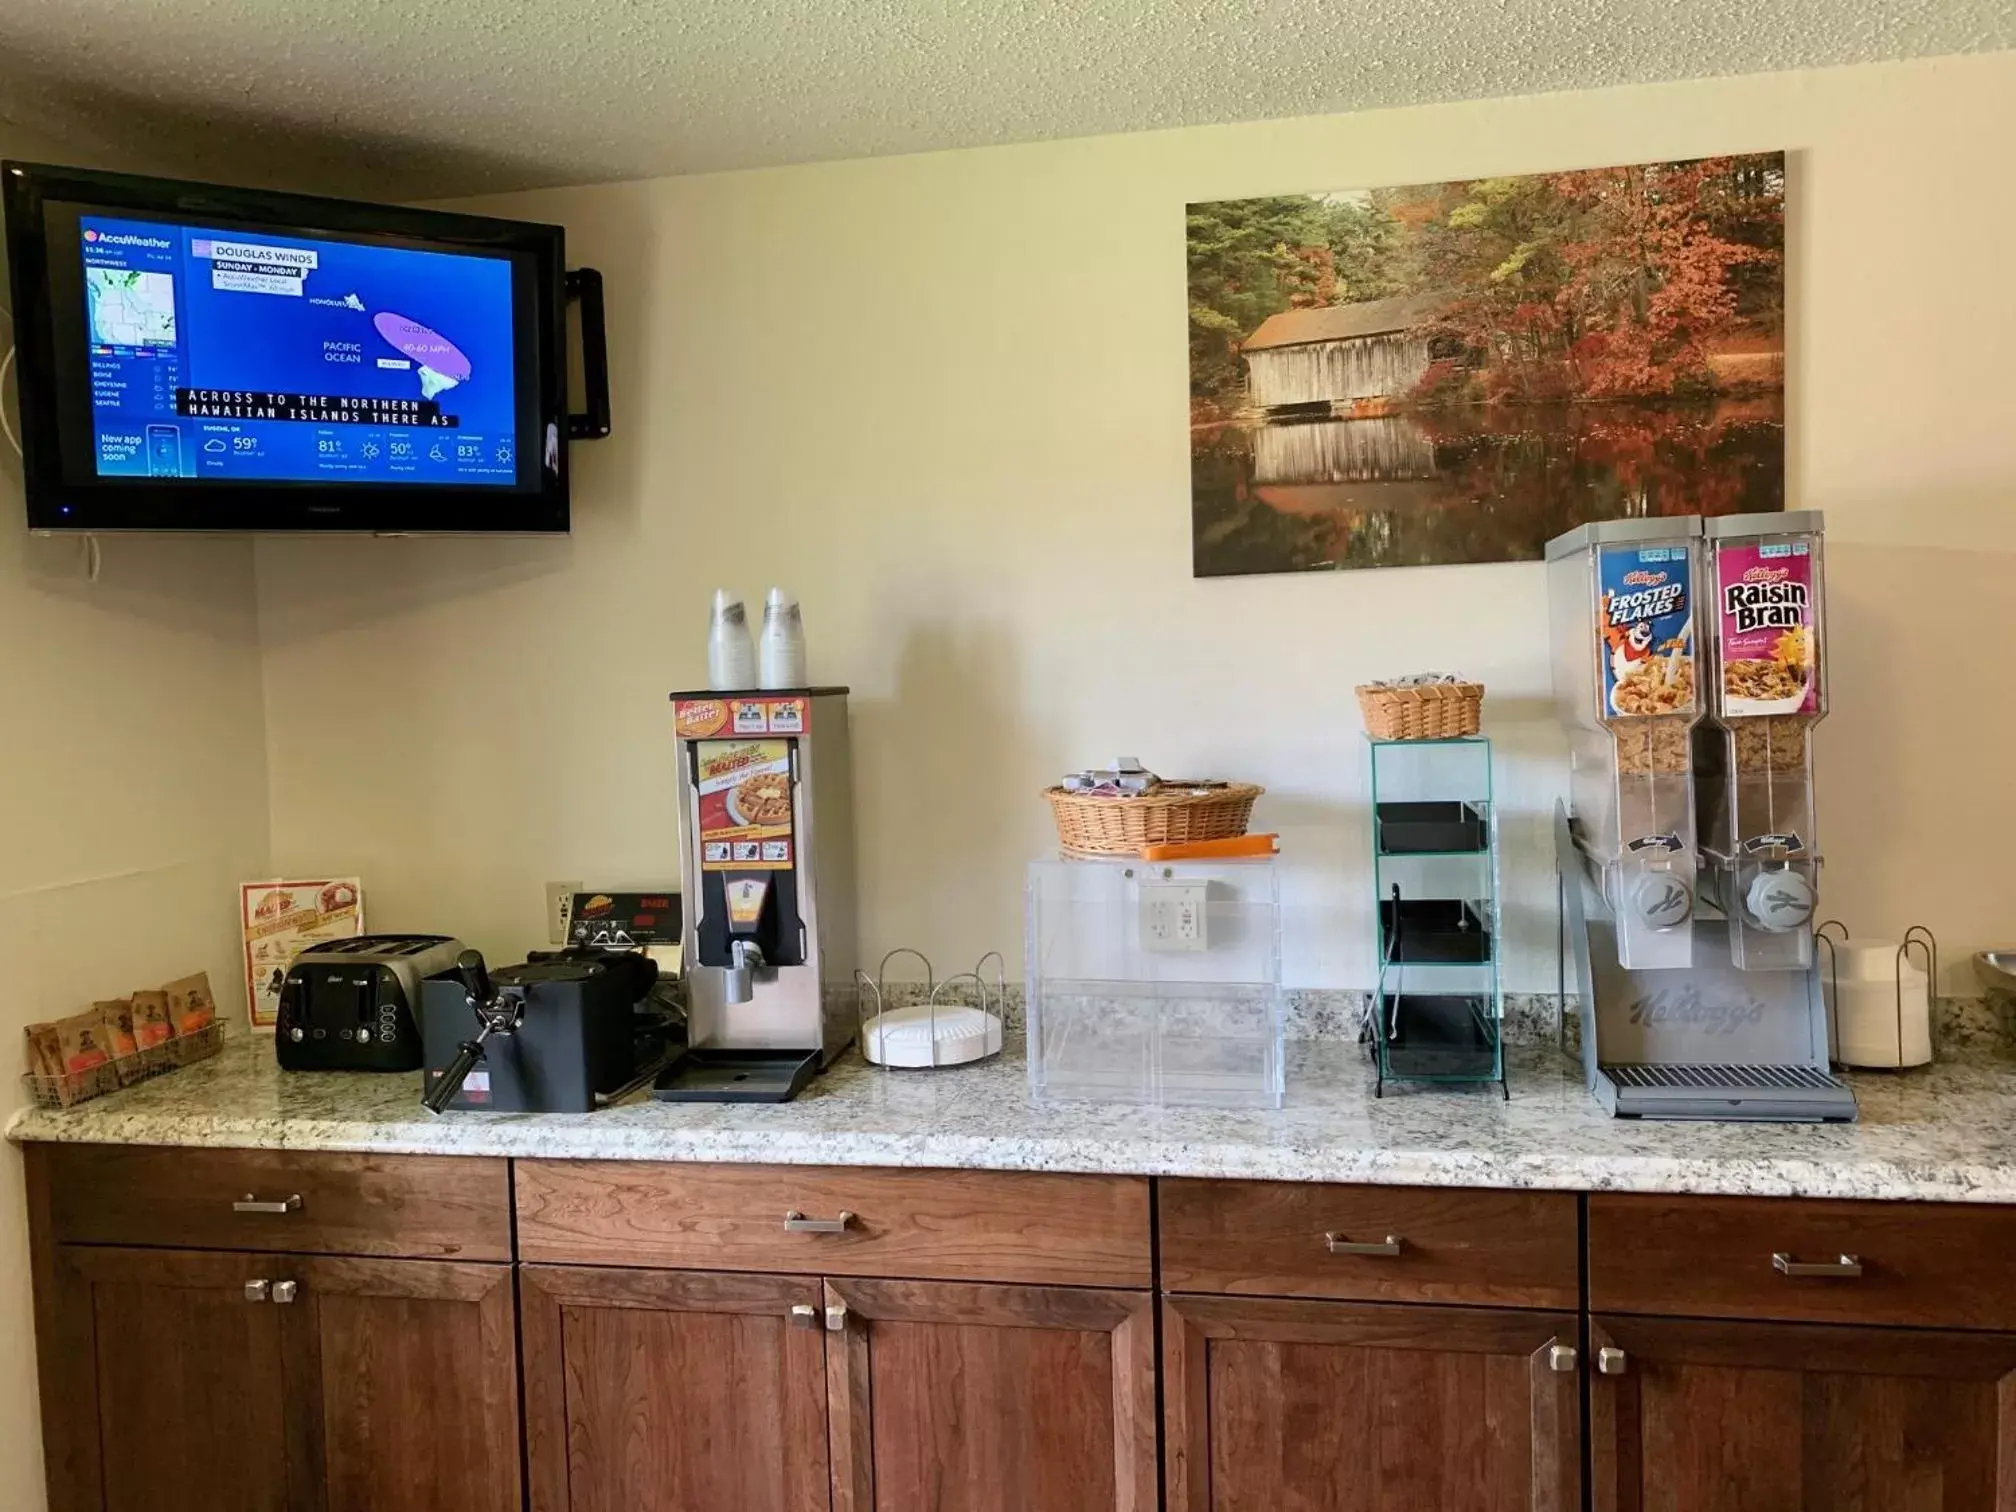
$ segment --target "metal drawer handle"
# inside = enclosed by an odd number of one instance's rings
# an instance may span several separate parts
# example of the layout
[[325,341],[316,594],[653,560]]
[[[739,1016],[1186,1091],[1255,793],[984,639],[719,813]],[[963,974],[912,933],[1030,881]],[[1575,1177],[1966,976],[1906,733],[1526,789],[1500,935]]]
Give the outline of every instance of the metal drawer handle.
[[287,1305],[295,1302],[298,1291],[298,1283],[291,1280],[284,1280],[273,1283],[271,1290],[271,1299],[274,1304]]
[[243,1288],[244,1299],[248,1302],[261,1303],[269,1301],[270,1285],[264,1278],[245,1281]]
[[1381,1242],[1353,1242],[1342,1234],[1334,1231],[1325,1233],[1326,1250],[1332,1255],[1343,1255],[1379,1257],[1398,1257],[1401,1253],[1404,1240],[1398,1235],[1389,1235]]
[[809,1218],[797,1210],[789,1210],[784,1216],[784,1228],[787,1232],[825,1234],[842,1234],[854,1223],[856,1215],[850,1211],[841,1211],[836,1218],[828,1219]]
[[1597,1353],[1597,1369],[1600,1374],[1612,1376],[1624,1374],[1627,1366],[1627,1356],[1622,1349],[1611,1346],[1600,1347]]
[[792,1326],[801,1329],[817,1329],[821,1326],[818,1307],[808,1304],[795,1304],[790,1309],[790,1321]]
[[1800,1262],[1784,1252],[1773,1252],[1772,1267],[1781,1274],[1793,1278],[1827,1278],[1846,1279],[1859,1278],[1863,1273],[1863,1267],[1857,1256],[1844,1253],[1837,1260],[1829,1262]]
[[1548,1368],[1557,1373],[1568,1373],[1576,1370],[1579,1362],[1578,1350],[1573,1346],[1556,1343],[1549,1346],[1547,1357]]
[[249,1193],[232,1204],[234,1213],[283,1215],[300,1210],[305,1206],[301,1194],[294,1194],[281,1201],[261,1201],[253,1194]]

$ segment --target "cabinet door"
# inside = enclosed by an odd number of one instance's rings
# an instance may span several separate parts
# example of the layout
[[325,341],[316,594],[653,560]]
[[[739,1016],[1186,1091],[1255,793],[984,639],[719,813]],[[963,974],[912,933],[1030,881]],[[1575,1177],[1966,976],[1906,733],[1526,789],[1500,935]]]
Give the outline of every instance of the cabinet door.
[[521,1270],[527,1447],[533,1512],[828,1512],[827,1421],[820,1283],[813,1278],[526,1265]]
[[1406,1512],[1569,1512],[1580,1507],[1580,1373],[1573,1352],[1579,1322],[1572,1313],[1178,1296],[1166,1299],[1164,1322],[1169,1512]]
[[1602,1371],[1590,1375],[1592,1506],[1598,1512],[1840,1512],[1844,1509],[1980,1512],[2016,1508],[2016,1336],[1799,1324],[1765,1324],[1604,1316],[1593,1320],[1591,1345]]
[[1153,1512],[1159,1503],[1155,1459],[1153,1303],[1147,1293],[954,1283],[836,1280],[827,1282],[828,1326],[841,1325],[830,1339],[826,1366],[832,1410],[833,1512]]
[[270,1268],[296,1284],[291,1304],[272,1307],[289,1329],[290,1385],[324,1484],[315,1505],[331,1512],[516,1512],[522,1507],[515,1314],[511,1269],[505,1265],[408,1260],[275,1258]]
[[254,1283],[272,1280],[276,1258],[238,1253],[62,1247],[55,1262],[70,1356],[59,1362],[66,1388],[43,1408],[95,1428],[96,1469],[52,1486],[59,1512],[102,1506],[105,1512],[287,1512],[320,1507],[311,1446],[301,1432],[302,1420],[287,1411],[289,1379],[285,1316]]

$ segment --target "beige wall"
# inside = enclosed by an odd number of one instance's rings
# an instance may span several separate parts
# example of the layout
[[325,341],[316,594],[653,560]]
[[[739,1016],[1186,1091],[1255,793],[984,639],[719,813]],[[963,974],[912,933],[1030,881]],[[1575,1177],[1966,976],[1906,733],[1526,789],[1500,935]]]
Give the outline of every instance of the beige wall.
[[[17,457],[0,444],[0,775],[0,1043],[8,1046],[0,1089],[0,1126],[21,1102],[19,1027],[200,968],[210,971],[228,1008],[235,969],[235,883],[263,871],[268,847],[263,720],[251,549],[245,540],[106,540],[100,577],[88,582],[82,541],[30,538],[22,524]],[[0,1507],[31,1512],[43,1505],[20,1158],[12,1146],[0,1147]],[[61,146],[0,132],[0,154],[65,160]]]
[[1164,771],[1253,777],[1270,787],[1260,815],[1294,842],[1289,974],[1302,982],[1365,982],[1364,767],[1350,685],[1372,674],[1459,668],[1486,680],[1510,803],[1516,987],[1552,986],[1551,885],[1541,819],[1563,781],[1547,696],[1542,569],[1528,564],[1198,582],[1189,573],[1182,212],[1186,200],[1778,148],[1792,151],[1790,499],[1829,512],[1835,709],[1821,744],[1828,907],[1865,935],[1930,921],[1950,955],[2016,934],[2005,876],[2016,833],[2003,774],[2016,720],[1999,678],[2016,511],[2005,364],[2016,347],[2016,305],[1998,292],[2016,213],[2000,185],[2016,129],[2016,55],[2002,54],[585,188],[485,201],[484,209],[565,222],[571,255],[608,278],[616,437],[580,448],[575,534],[567,541],[262,541],[259,562],[277,865],[363,871],[376,923],[446,928],[507,953],[537,940],[542,878],[650,879],[676,870],[666,690],[701,680],[708,590],[787,584],[804,599],[814,676],[854,686],[865,954],[916,943],[951,964],[1020,939],[1019,869],[1047,838],[1037,787],[1066,766],[1126,752]]

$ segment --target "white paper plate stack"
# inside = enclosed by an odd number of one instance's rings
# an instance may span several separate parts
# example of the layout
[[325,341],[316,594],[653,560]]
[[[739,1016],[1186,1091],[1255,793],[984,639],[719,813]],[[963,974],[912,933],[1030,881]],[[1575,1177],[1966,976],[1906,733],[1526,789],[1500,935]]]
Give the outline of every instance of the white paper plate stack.
[[870,1018],[862,1029],[862,1052],[872,1064],[901,1068],[929,1068],[970,1063],[1002,1050],[1002,1025],[1000,1017],[975,1007],[941,1003],[935,1007],[923,1004],[887,1010]]

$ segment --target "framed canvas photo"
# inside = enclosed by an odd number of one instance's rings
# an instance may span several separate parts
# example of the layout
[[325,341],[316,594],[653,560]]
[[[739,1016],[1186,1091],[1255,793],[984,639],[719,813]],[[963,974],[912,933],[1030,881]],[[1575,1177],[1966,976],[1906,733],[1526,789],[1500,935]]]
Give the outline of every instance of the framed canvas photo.
[[1769,153],[1455,182],[1197,203],[1187,206],[1193,551],[1196,576],[1538,559],[1548,538],[1587,521],[1625,517],[1770,511],[1784,508],[1784,155]]

